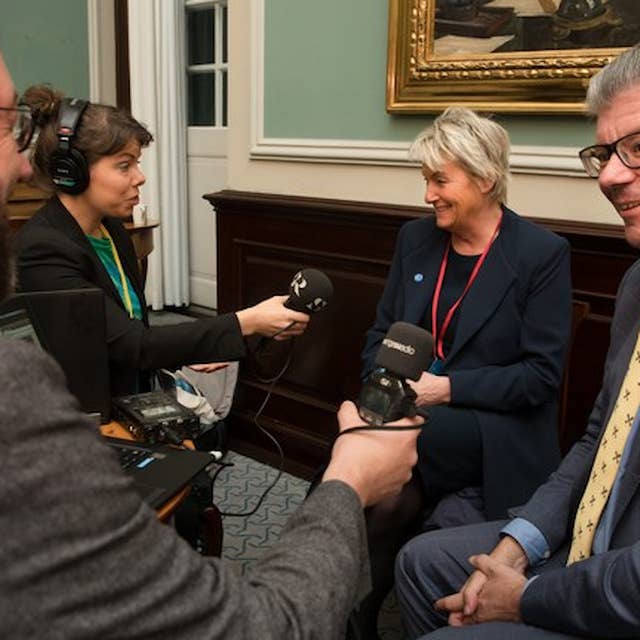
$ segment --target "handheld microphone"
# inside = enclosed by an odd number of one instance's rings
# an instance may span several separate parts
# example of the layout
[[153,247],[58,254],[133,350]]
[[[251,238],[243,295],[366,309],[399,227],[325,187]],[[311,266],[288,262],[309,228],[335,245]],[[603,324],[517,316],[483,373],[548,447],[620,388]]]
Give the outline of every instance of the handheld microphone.
[[[311,268],[299,270],[294,276],[289,287],[289,295],[283,305],[292,310],[308,314],[315,314],[325,309],[328,305],[333,294],[333,285],[328,276],[321,271]],[[254,349],[250,353],[255,356],[262,352],[275,336],[290,328],[294,323],[292,322],[270,337],[263,336],[258,340]],[[290,349],[293,342],[289,342]]]
[[287,308],[297,311],[309,314],[314,314],[326,308],[333,294],[333,286],[331,280],[321,271],[311,268],[307,268],[299,271],[295,274],[289,288],[289,296],[284,304]]
[[415,405],[416,394],[406,382],[407,378],[415,381],[419,379],[432,357],[433,339],[429,332],[412,324],[404,322],[395,322],[389,329],[381,345],[375,360],[377,367],[365,381],[358,400],[358,411],[361,418],[371,425],[378,426],[405,417],[414,417],[418,411]]

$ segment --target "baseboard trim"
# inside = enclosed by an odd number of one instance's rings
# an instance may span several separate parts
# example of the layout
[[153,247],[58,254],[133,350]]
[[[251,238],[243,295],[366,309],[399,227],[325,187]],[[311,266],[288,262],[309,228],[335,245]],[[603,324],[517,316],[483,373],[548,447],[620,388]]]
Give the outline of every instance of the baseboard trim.
[[204,308],[213,310],[217,309],[217,302],[218,296],[217,285],[217,281],[214,277],[208,276],[202,276],[191,274],[189,279],[190,289],[190,304]]

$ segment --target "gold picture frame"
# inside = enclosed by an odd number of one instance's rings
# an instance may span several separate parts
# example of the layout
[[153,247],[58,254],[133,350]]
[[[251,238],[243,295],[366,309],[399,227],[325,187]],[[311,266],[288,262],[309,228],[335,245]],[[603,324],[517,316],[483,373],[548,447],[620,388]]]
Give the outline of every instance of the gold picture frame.
[[[477,52],[476,48],[490,46],[485,39],[460,38],[456,40],[470,43],[469,51],[448,52],[433,46],[436,39],[436,3],[448,0],[389,0],[388,58],[387,73],[387,110],[392,113],[435,113],[455,104],[483,111],[546,114],[584,114],[584,99],[589,78],[627,47],[626,46],[602,48],[587,46],[577,49],[555,49],[494,52]],[[617,19],[607,0],[602,0],[608,15],[597,19]],[[559,0],[537,0],[541,6],[548,7]],[[556,35],[560,18],[554,15],[552,26]],[[517,5],[518,0],[501,0],[503,4]],[[442,16],[442,4],[437,15]],[[439,35],[438,44],[443,40]]]

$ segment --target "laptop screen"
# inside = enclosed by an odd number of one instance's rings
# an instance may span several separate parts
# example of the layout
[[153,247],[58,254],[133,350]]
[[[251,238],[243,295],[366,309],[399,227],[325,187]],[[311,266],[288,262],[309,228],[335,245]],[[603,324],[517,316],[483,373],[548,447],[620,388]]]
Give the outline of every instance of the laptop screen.
[[79,289],[54,291],[20,293],[0,303],[0,337],[26,339],[45,349],[58,363],[65,373],[68,388],[79,400],[82,410],[91,414],[100,414],[101,423],[109,422],[110,411],[109,369],[105,322],[104,293],[99,289]]
[[12,310],[6,310],[0,314],[0,337],[10,339],[20,339],[25,340],[39,346],[42,346],[27,312],[24,308],[17,308]]

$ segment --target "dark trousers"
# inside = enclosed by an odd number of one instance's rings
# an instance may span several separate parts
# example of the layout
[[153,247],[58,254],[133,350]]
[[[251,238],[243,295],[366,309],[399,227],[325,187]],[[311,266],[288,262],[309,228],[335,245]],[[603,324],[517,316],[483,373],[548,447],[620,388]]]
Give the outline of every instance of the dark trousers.
[[[365,512],[371,569],[372,591],[366,596],[352,615],[351,623],[352,627],[351,636],[355,639],[366,638],[370,640],[377,638],[377,621],[380,609],[394,582],[394,564],[397,553],[405,542],[422,531],[424,520],[435,510],[444,497],[464,488],[481,484],[482,474],[482,445],[479,426],[475,416],[471,410],[440,406],[429,408],[430,418],[423,428],[418,440],[419,461],[412,481],[406,485],[398,496],[368,508]],[[467,517],[467,511],[456,509],[455,517],[433,518],[428,526],[435,528],[460,523],[460,517]],[[461,521],[465,523],[479,520],[476,514],[473,519]]]
[[[574,640],[578,637],[554,632],[524,624],[512,623],[487,623],[459,628],[447,627],[447,615],[435,610],[433,604],[437,599],[458,591],[474,569],[467,560],[471,555],[490,552],[499,540],[499,531],[507,521],[495,521],[480,524],[426,533],[411,540],[399,553],[396,564],[396,592],[401,609],[404,625],[409,639],[426,638],[434,640]],[[544,570],[552,569],[561,563],[559,555],[544,566]]]

